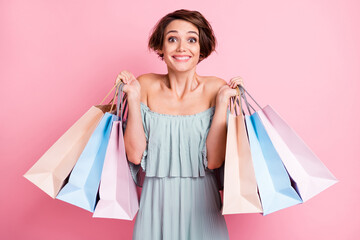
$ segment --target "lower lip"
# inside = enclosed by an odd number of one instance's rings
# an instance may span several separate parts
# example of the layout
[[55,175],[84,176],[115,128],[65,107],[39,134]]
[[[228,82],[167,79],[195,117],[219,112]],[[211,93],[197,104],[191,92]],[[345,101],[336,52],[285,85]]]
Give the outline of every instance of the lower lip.
[[191,58],[183,59],[177,59],[174,57],[173,57],[176,61],[181,62],[186,62]]

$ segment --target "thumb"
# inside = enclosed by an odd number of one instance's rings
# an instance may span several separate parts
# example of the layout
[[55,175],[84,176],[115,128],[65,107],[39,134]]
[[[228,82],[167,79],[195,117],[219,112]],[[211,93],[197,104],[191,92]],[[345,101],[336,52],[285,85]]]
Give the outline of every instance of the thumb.
[[128,91],[129,86],[126,84],[125,83],[122,89],[123,89],[123,92],[127,93]]
[[229,89],[228,93],[229,91],[229,97],[238,96],[239,95],[237,90],[235,89]]

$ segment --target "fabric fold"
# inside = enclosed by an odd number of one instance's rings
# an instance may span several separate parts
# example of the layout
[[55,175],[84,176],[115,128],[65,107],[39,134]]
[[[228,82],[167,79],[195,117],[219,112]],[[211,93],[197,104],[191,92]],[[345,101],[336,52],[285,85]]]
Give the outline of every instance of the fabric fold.
[[[141,102],[141,113],[144,130],[147,142],[146,147],[143,153],[140,164],[135,164],[129,161],[129,165],[132,176],[135,182],[138,186],[142,186],[142,183],[145,176],[150,177],[204,177],[206,171],[214,172],[207,168],[206,145],[206,139],[211,125],[213,113],[216,111],[214,106],[196,114],[188,115],[177,115],[163,114],[151,111],[149,107]],[[126,125],[126,119],[123,126],[125,133]],[[160,132],[163,134],[158,134]],[[175,132],[178,134],[173,134]]]
[[[223,176],[223,168],[215,169],[209,169],[208,166],[206,142],[207,136],[209,132],[213,116],[215,111],[215,107],[211,107],[199,113],[190,115],[177,115],[163,114],[151,111],[150,108],[141,102],[140,104],[141,114],[145,135],[147,143],[139,165],[128,161],[132,176],[137,186],[142,187],[145,176],[150,177],[203,177],[208,172],[214,173],[219,176]],[[127,120],[126,118],[123,125],[125,133]],[[226,123],[228,122],[228,117],[230,112],[228,108],[227,112]],[[220,188],[222,188],[222,184],[219,184]]]
[[[205,147],[207,135],[211,124],[212,117],[214,113],[214,107],[205,110],[199,113],[191,115],[177,115],[163,114],[151,111],[145,104],[141,103],[141,107],[144,126],[148,134],[148,149],[146,157],[143,161],[144,166],[143,169],[146,173],[146,177],[200,177],[205,176],[206,167],[204,163],[204,155],[201,150]],[[173,121],[168,121],[170,117]],[[151,124],[151,129],[147,128]],[[171,134],[175,132],[179,134]],[[163,134],[158,134],[160,132]]]
[[[140,164],[132,167],[135,173],[134,177],[142,187],[140,202],[140,208],[134,226],[133,239],[171,239],[175,240],[194,239],[229,239],[225,218],[221,213],[222,203],[216,173],[218,169],[211,170],[207,169],[207,158],[206,141],[214,112],[215,106],[194,115],[174,115],[162,114],[151,111],[145,104],[141,103],[141,111],[143,119],[145,133],[148,138],[147,147]],[[141,176],[145,176],[142,182]],[[147,171],[142,175],[144,169]]]

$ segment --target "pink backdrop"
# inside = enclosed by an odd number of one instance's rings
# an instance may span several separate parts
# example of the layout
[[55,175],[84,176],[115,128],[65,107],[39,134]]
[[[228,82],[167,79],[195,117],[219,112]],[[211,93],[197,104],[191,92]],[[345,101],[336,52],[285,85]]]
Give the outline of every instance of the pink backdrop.
[[259,1],[188,1],[115,1],[110,0],[88,1],[57,1],[41,0],[25,1],[0,1],[0,97],[2,106],[0,132],[1,169],[0,239],[101,239],[131,239],[134,222],[105,219],[93,219],[91,213],[58,200],[53,200],[22,176],[61,135],[93,104],[98,104],[112,86],[118,73],[125,69],[133,72],[135,76],[149,72],[165,73],[166,67],[155,54],[147,50],[147,40],[151,29],[160,18],[169,12],[182,8],[201,11],[212,25],[219,43],[217,51],[198,66],[198,74],[203,75],[215,75],[227,80],[235,76],[242,76],[249,91],[262,105],[271,104],[299,134],[334,174],[340,182],[304,204],[299,205],[265,216],[259,214],[233,215],[226,216],[231,239],[358,239],[360,235],[359,186],[360,155],[359,126],[360,119],[359,98],[360,63],[359,0],[315,0],[292,1],[287,0]]

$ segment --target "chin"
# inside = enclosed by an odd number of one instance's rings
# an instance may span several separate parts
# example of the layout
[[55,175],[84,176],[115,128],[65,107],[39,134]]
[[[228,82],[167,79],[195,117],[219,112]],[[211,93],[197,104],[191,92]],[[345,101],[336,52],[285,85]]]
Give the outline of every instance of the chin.
[[170,65],[168,63],[167,65],[172,67],[170,68],[174,70],[174,71],[183,72],[189,71],[193,69],[198,65],[194,63],[190,65],[190,64],[185,65],[187,66],[179,66],[178,64],[171,62]]
[[197,66],[195,65],[196,66],[186,67],[174,67],[173,65],[172,69],[175,71],[180,72],[186,72],[191,70],[195,67]]

